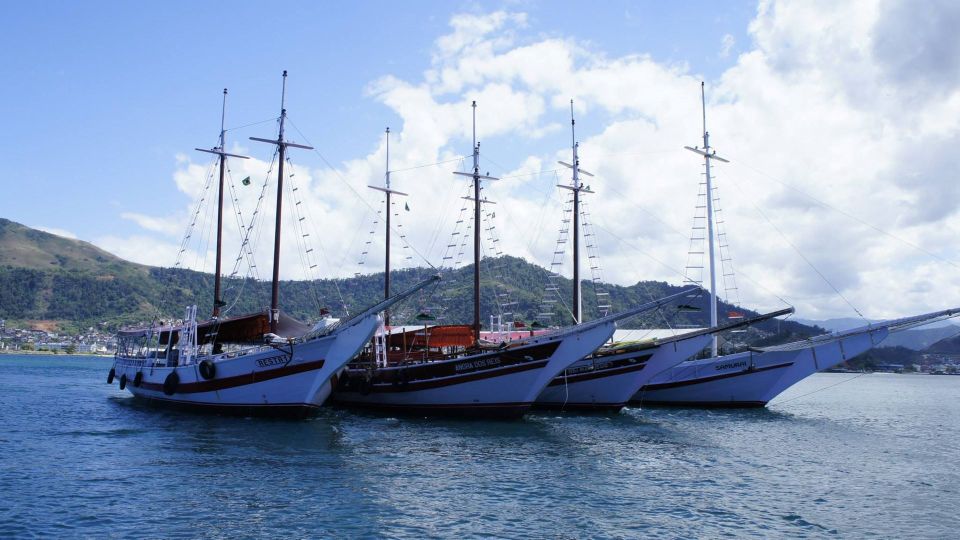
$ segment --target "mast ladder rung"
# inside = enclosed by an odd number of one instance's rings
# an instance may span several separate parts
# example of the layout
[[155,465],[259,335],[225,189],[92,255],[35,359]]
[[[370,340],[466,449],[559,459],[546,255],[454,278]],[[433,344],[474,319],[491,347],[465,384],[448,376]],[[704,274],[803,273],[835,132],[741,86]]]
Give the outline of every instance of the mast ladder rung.
[[609,296],[610,293],[606,292],[595,292],[596,296]]

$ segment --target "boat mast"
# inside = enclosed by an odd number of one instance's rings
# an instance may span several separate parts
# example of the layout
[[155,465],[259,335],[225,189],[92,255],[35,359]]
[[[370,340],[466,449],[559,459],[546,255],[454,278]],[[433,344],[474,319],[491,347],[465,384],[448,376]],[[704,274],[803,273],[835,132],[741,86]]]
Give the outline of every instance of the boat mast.
[[[701,93],[703,128],[703,151],[697,148],[684,147],[703,156],[705,163],[707,233],[710,287],[710,328],[716,328],[718,324],[718,302],[716,286],[714,234],[713,195],[711,171],[711,160],[715,159],[725,163],[729,161],[716,155],[709,145],[709,134],[706,127],[705,96],[704,82],[701,82]],[[715,357],[718,353],[718,339],[715,333],[711,339],[711,355]]]
[[[384,192],[386,196],[386,206],[385,210],[386,214],[385,229],[385,266],[384,289],[384,301],[390,298],[390,251],[391,229],[391,214],[392,210],[391,199],[391,195],[407,196],[407,194],[402,192],[392,190],[390,182],[389,153],[389,142],[390,128],[386,127],[386,156],[385,179],[385,187],[374,186],[370,185],[369,188]],[[385,309],[383,318],[385,326],[389,326],[390,322],[389,315],[389,311]]]
[[579,325],[582,321],[582,311],[581,304],[582,300],[581,287],[579,276],[580,265],[579,248],[579,207],[580,187],[578,170],[579,166],[579,162],[577,153],[578,147],[575,136],[575,122],[573,110],[573,99],[570,103],[571,117],[571,133],[573,168],[573,236],[573,307],[574,323]]
[[557,163],[572,169],[573,181],[573,187],[561,185],[557,186],[573,191],[573,230],[572,234],[573,240],[573,295],[572,314],[574,318],[574,324],[579,324],[583,322],[582,315],[582,286],[579,275],[580,271],[579,240],[580,192],[594,193],[580,183],[580,175],[593,176],[588,172],[580,169],[579,164],[578,149],[579,145],[575,136],[575,122],[572,99],[570,103],[571,117],[572,165],[561,161]]
[[222,237],[224,182],[227,156],[249,159],[245,156],[225,153],[225,105],[228,91],[224,87],[223,94],[221,121],[221,130],[219,140],[219,146],[211,150],[197,148],[196,150],[219,155],[218,213],[217,218],[217,230],[215,276],[213,306],[212,317],[217,318],[220,314],[220,308],[226,304],[221,298]]
[[276,334],[279,318],[279,273],[282,217],[282,201],[284,174],[284,165],[287,146],[306,149],[314,149],[309,146],[295,144],[284,140],[284,127],[286,115],[285,102],[285,91],[287,71],[283,70],[283,78],[281,102],[281,114],[279,120],[278,139],[274,140],[250,137],[254,141],[270,143],[278,146],[278,173],[274,248],[270,320],[271,332]]
[[[480,229],[481,225],[480,208],[481,203],[493,203],[492,201],[480,199],[480,179],[491,180],[498,180],[498,178],[479,174],[479,144],[476,139],[476,101],[472,101],[473,117],[473,169],[472,173],[453,172],[457,175],[470,177],[473,179],[474,193],[472,199],[474,203],[474,287],[474,307],[473,328],[475,339],[475,343],[479,343],[481,326],[480,319]],[[470,196],[464,198],[470,200]]]
[[476,139],[476,101],[472,101],[473,165],[474,201],[474,321],[473,325],[475,340],[478,344],[480,337],[480,272],[479,268],[480,262],[480,229],[481,225],[480,210],[480,186],[479,163],[479,145]]
[[[388,299],[390,295],[390,225],[392,209],[391,204],[390,181],[389,156],[389,127],[387,127],[385,136],[386,140],[385,186],[387,190],[385,194],[386,198],[385,243],[385,265],[384,288],[384,300]],[[384,325],[389,325],[389,311],[384,311]]]

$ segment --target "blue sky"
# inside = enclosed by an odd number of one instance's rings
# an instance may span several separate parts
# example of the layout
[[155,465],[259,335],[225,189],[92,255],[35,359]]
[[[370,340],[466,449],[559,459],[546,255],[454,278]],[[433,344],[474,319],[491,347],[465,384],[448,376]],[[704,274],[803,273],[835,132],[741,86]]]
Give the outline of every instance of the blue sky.
[[290,114],[325,156],[334,163],[364,154],[377,144],[384,125],[400,126],[396,113],[367,96],[366,87],[385,74],[413,80],[428,68],[433,40],[447,32],[450,15],[462,12],[484,12],[519,6],[530,15],[527,35],[571,35],[612,56],[642,52],[664,62],[689,64],[692,71],[716,76],[727,62],[716,55],[725,33],[744,42],[746,26],[756,9],[751,2],[730,3],[719,13],[707,2],[685,5],[657,2],[604,2],[600,10],[585,2],[290,2],[279,5],[260,2],[91,2],[16,3],[5,6],[5,32],[0,35],[0,47],[9,52],[0,58],[0,105],[5,123],[0,148],[7,165],[3,216],[25,223],[70,231],[84,239],[93,239],[105,231],[128,226],[119,216],[122,210],[181,205],[186,197],[170,187],[175,154],[214,144],[218,132],[220,91],[229,87],[228,126],[237,126],[277,115],[280,71],[290,70]]
[[[681,147],[700,142],[699,81],[706,80],[712,142],[732,162],[715,170],[742,302],[755,308],[780,307],[783,297],[809,319],[855,315],[854,306],[873,317],[890,317],[960,304],[960,289],[952,285],[960,262],[960,182],[950,173],[960,135],[960,4],[951,1],[857,0],[847,1],[762,2],[288,2],[281,5],[249,2],[64,2],[16,3],[5,6],[0,63],[0,156],[6,167],[0,216],[88,240],[127,259],[169,267],[208,170],[208,159],[192,149],[216,144],[222,88],[229,87],[228,128],[269,120],[277,115],[281,71],[290,70],[288,105],[291,119],[321,154],[294,151],[295,171],[325,244],[321,276],[345,276],[378,266],[375,254],[363,269],[356,262],[380,199],[364,186],[383,181],[383,127],[391,125],[393,170],[443,161],[469,153],[469,101],[477,99],[483,170],[509,178],[490,187],[505,251],[546,266],[550,262],[563,200],[555,184],[568,181],[554,162],[569,159],[568,101],[575,98],[582,165],[594,173],[593,213],[606,280],[629,285],[643,278],[678,282],[685,264],[701,164]],[[449,174],[456,163],[394,174],[395,188],[410,192],[411,213],[400,215],[409,243],[438,265],[465,186]],[[273,135],[270,121],[229,131],[228,146],[255,159],[231,164],[237,177],[251,175],[255,185],[239,193],[248,216],[267,170],[271,150],[246,138]],[[292,252],[284,252],[284,277],[312,277]],[[196,246],[196,263],[209,263],[208,246]],[[258,260],[271,246],[257,245]],[[227,239],[239,245],[238,230]]]

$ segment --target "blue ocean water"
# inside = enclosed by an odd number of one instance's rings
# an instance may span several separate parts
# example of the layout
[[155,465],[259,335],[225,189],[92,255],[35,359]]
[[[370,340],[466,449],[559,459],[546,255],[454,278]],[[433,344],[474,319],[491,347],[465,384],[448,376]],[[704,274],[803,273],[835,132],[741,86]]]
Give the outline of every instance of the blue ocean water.
[[391,418],[331,409],[308,421],[266,420],[196,415],[146,408],[104,381],[112,360],[83,357],[0,356],[0,537],[155,537],[172,538],[315,537],[688,538],[721,537],[955,537],[960,526],[960,376],[818,374],[800,384],[763,410],[628,409],[616,416],[535,414],[519,422],[494,422]]

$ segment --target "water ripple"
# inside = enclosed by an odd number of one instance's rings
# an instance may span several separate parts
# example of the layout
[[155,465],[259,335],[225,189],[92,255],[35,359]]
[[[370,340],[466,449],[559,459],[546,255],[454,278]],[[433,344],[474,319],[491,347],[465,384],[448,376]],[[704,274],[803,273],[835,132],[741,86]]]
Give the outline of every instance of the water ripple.
[[[960,527],[955,510],[960,503],[954,449],[959,446],[960,378],[871,376],[788,403],[750,411],[627,408],[619,415],[534,414],[518,422],[485,422],[385,417],[327,408],[310,421],[292,422],[182,414],[148,407],[103,382],[110,360],[0,356],[0,417],[4,455],[0,468],[0,537],[95,537],[160,536],[172,538],[325,537],[465,538],[808,537],[949,537]],[[796,396],[834,381],[828,374],[818,376],[792,390]]]

